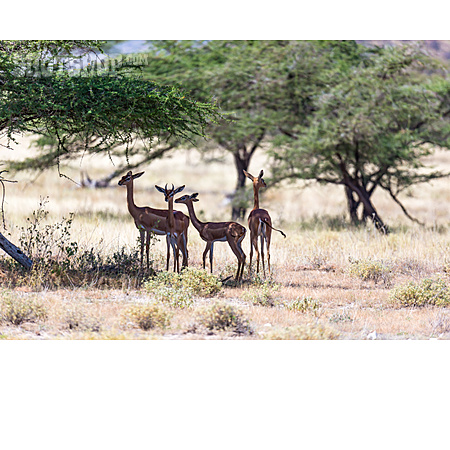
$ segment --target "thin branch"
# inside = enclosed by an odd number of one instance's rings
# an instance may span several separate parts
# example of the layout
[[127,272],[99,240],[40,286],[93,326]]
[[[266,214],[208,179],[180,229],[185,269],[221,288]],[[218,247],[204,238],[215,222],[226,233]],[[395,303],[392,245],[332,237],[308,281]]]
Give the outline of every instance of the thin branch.
[[384,189],[388,191],[391,197],[400,207],[405,215],[412,221],[417,223],[422,226],[425,226],[425,223],[422,222],[415,218],[410,215],[404,206],[399,200],[394,193],[393,193],[391,188],[385,187],[383,186]]

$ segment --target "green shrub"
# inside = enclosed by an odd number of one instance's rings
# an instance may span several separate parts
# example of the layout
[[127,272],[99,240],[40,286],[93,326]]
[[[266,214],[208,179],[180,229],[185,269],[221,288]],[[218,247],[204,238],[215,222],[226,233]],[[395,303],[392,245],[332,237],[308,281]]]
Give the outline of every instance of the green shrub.
[[287,309],[304,313],[308,312],[312,312],[315,314],[317,314],[321,306],[320,301],[309,296],[301,298],[298,298],[286,305]]
[[234,306],[222,303],[216,303],[204,310],[200,313],[199,322],[209,330],[214,331],[231,331],[237,334],[252,334],[253,330],[250,326],[248,319],[244,318],[243,313],[234,307]]
[[210,297],[219,292],[222,286],[217,277],[202,269],[186,268],[180,273],[168,272],[159,272],[156,276],[144,283],[144,287],[157,301],[169,304],[170,306],[178,308],[185,308],[193,305],[193,297],[197,296],[204,297]]
[[365,260],[356,260],[350,259],[350,266],[348,269],[348,274],[353,277],[361,279],[363,281],[374,281],[376,285],[380,281],[387,285],[391,284],[392,278],[392,273],[391,269],[379,261],[375,261],[367,259]]
[[419,282],[410,282],[404,285],[398,286],[393,289],[390,294],[390,299],[393,301],[398,303],[402,306],[408,307],[411,306],[423,306],[427,305],[444,306],[450,306],[450,290],[445,280],[440,278],[434,279],[427,278]]
[[189,268],[184,268],[180,275],[182,282],[182,289],[189,289],[195,296],[204,297],[211,297],[219,293],[222,288],[222,284],[219,279],[219,278],[203,269]]
[[8,294],[3,293],[2,298],[0,301],[0,317],[2,321],[10,323],[14,325],[20,325],[25,322],[35,322],[45,320],[47,317],[47,309],[40,303],[33,299],[28,299],[19,297],[15,297]]
[[276,298],[275,293],[280,289],[280,285],[275,283],[269,279],[262,281],[258,276],[252,281],[255,285],[250,287],[242,294],[242,298],[247,301],[250,301],[253,305],[266,306],[274,306],[276,303]]
[[149,304],[147,305],[136,305],[128,309],[126,313],[126,318],[134,324],[145,331],[155,328],[166,328],[170,324],[171,314],[164,308],[156,304]]

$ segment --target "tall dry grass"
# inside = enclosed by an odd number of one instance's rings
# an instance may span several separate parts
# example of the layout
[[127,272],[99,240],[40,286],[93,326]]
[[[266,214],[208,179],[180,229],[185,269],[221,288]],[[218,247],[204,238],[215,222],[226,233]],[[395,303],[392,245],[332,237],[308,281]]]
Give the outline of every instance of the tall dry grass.
[[[394,202],[378,191],[374,200],[380,215],[394,230],[389,236],[382,236],[371,227],[356,229],[346,226],[344,194],[339,188],[298,183],[262,192],[261,204],[271,212],[274,226],[284,229],[288,239],[274,232],[271,250],[273,273],[269,282],[256,278],[245,270],[243,286],[225,286],[215,298],[194,298],[194,307],[173,310],[170,325],[163,330],[142,330],[126,322],[126,310],[132,305],[154,301],[151,294],[132,285],[106,289],[94,282],[89,285],[40,292],[49,314],[44,322],[26,323],[18,327],[1,322],[0,335],[9,338],[97,338],[254,339],[352,339],[381,338],[392,339],[442,337],[450,337],[450,319],[446,308],[429,307],[417,308],[401,308],[390,300],[390,291],[397,285],[439,275],[447,280],[450,251],[448,226],[450,198],[449,180],[444,179],[425,186],[417,186],[401,199],[410,212],[428,225],[424,228],[408,221]],[[82,248],[93,248],[106,255],[123,247],[136,249],[138,234],[126,205],[126,190],[113,181],[108,189],[81,189],[71,180],[59,177],[56,169],[42,174],[32,183],[29,174],[14,174],[15,184],[7,184],[5,209],[7,229],[4,233],[14,242],[18,243],[21,230],[42,198],[48,198],[49,224],[75,213],[70,237]],[[199,192],[199,201],[195,206],[202,220],[229,220],[230,210],[228,199],[235,185],[235,168],[226,154],[220,161],[206,163],[197,151],[179,151],[173,157],[153,162],[135,184],[135,200],[137,204],[166,208],[163,196],[154,189],[155,184],[187,185],[183,193]],[[206,331],[198,326],[199,309],[222,301],[242,312],[252,325],[252,332],[244,335],[226,330]],[[101,178],[115,169],[107,157],[94,156],[60,168],[61,172],[78,182],[83,169],[93,178]],[[236,258],[225,243],[216,243],[214,257],[214,272],[222,280],[235,272]],[[351,269],[355,260],[381,264],[388,275],[376,281],[359,277]],[[189,236],[190,266],[201,267],[204,244],[191,224]],[[2,159],[23,157],[34,150],[30,148],[31,138],[26,136],[13,152],[2,147]],[[165,268],[165,240],[159,239],[152,248],[155,271]],[[431,163],[444,170],[450,169],[450,157],[443,151],[430,158]],[[252,162],[249,172],[256,173],[268,164],[262,151]],[[36,295],[25,283],[6,294],[15,297]],[[71,313],[73,321],[78,317],[80,325],[70,327],[68,323]],[[248,235],[243,244],[248,259],[250,243]],[[295,309],[295,305],[304,305],[302,310]],[[187,213],[180,204],[178,210]],[[307,308],[314,303],[318,308]]]

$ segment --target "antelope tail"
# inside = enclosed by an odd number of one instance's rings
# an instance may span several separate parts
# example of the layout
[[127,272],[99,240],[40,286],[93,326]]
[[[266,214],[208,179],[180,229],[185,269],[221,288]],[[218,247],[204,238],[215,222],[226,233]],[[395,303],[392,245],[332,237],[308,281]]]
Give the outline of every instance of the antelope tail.
[[280,230],[274,228],[265,220],[267,219],[260,219],[260,221],[271,228],[272,230],[280,232],[283,236],[285,239],[286,237],[286,236],[284,232]]

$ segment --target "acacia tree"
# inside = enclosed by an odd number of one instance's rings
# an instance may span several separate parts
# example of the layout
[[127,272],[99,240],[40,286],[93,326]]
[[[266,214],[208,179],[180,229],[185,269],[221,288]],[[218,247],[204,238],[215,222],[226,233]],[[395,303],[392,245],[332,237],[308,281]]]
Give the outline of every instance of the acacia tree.
[[[144,80],[129,73],[126,66],[110,66],[100,70],[91,69],[73,70],[73,60],[91,52],[101,52],[101,41],[0,41],[0,136],[7,136],[7,146],[18,133],[31,132],[56,140],[56,146],[44,151],[39,162],[49,166],[60,161],[65,156],[79,152],[80,148],[69,144],[81,141],[85,150],[107,152],[113,145],[122,144],[128,151],[139,138],[149,149],[154,142],[165,138],[190,139],[194,136],[204,136],[206,124],[220,117],[217,107],[207,99],[203,102],[194,99],[181,89],[170,86],[161,86],[153,82]],[[8,252],[7,246],[2,246],[3,236],[0,245]]]
[[214,96],[228,120],[213,124],[208,127],[209,142],[198,143],[198,147],[209,150],[212,145],[232,154],[236,172],[236,188],[232,205],[232,218],[235,220],[244,216],[247,200],[243,195],[246,178],[242,170],[248,170],[251,159],[266,138],[272,133],[280,113],[280,98],[287,94],[281,91],[279,80],[285,77],[283,59],[286,51],[287,41],[151,41],[152,51],[145,55],[143,71],[146,77],[161,83],[175,84],[185,87],[195,98],[202,101],[210,95]]
[[289,129],[281,133],[271,154],[273,161],[273,175],[276,180],[289,179],[315,180],[319,182],[344,186],[350,217],[353,223],[360,223],[370,216],[378,229],[386,232],[387,228],[375,207],[372,196],[377,188],[387,191],[394,201],[398,203],[406,215],[411,218],[398,197],[401,192],[413,185],[449,175],[439,171],[425,170],[421,159],[432,152],[431,144],[449,148],[449,98],[450,86],[447,80],[440,76],[424,76],[432,67],[432,61],[416,47],[404,47],[377,49],[369,54],[357,46],[353,56],[339,72],[335,71],[332,81],[325,91],[316,91],[308,119],[291,120]]
[[334,82],[335,74],[344,69],[358,56],[358,46],[352,41],[278,41],[151,41],[153,49],[144,60],[144,73],[151,79],[161,82],[180,85],[186,88],[198,99],[203,99],[206,95],[213,94],[230,120],[210,125],[208,129],[209,142],[201,142],[200,147],[208,150],[214,145],[232,154],[236,172],[236,186],[232,207],[232,220],[244,216],[248,201],[244,188],[246,178],[242,170],[248,170],[251,159],[263,143],[270,142],[277,134],[292,138],[299,126],[307,126],[314,109],[314,99],[318,91],[323,91]]

